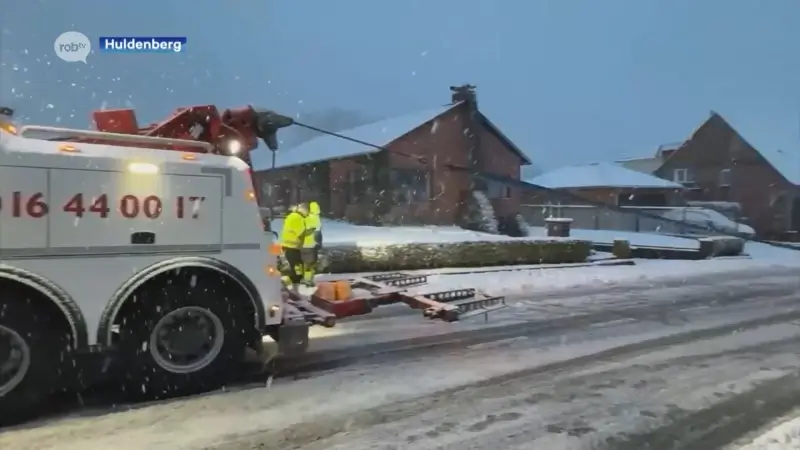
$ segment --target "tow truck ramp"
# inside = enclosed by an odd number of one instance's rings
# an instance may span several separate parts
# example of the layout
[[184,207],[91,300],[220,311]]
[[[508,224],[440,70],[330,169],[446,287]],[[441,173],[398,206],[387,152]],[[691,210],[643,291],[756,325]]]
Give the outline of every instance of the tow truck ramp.
[[472,288],[455,289],[428,293],[419,293],[409,292],[410,288],[417,287],[427,284],[428,276],[394,272],[339,280],[327,282],[332,284],[343,283],[348,293],[347,298],[332,298],[320,289],[310,296],[304,296],[290,290],[286,314],[296,317],[303,317],[310,323],[331,327],[335,325],[336,319],[368,314],[378,307],[402,302],[415,309],[423,310],[423,317],[451,322],[483,314],[488,322],[488,313],[506,307],[505,296],[491,296]]

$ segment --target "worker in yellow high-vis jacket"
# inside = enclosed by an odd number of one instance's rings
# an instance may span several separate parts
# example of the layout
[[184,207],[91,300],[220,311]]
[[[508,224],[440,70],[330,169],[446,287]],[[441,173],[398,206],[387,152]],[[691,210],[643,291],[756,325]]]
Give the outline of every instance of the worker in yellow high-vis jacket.
[[303,283],[309,286],[314,286],[314,280],[319,253],[322,245],[322,224],[320,214],[321,213],[319,205],[315,200],[309,203],[309,211],[305,218],[306,235],[303,244],[302,257],[304,269],[303,279]]
[[308,204],[302,203],[291,208],[284,221],[280,239],[284,257],[288,266],[288,273],[282,277],[284,284],[295,286],[302,282],[304,271],[302,253],[303,245],[309,232],[306,227],[305,219],[309,214]]

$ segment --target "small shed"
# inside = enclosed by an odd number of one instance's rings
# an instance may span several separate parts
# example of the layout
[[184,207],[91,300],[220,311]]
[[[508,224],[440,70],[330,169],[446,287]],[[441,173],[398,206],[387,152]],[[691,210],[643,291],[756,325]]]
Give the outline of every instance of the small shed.
[[608,162],[598,162],[589,164],[563,167],[524,181],[530,184],[544,189],[531,189],[523,198],[525,204],[545,204],[551,202],[565,202],[565,197],[558,192],[569,192],[591,201],[620,206],[672,206],[682,204],[684,187],[677,183],[623,167],[619,164]]

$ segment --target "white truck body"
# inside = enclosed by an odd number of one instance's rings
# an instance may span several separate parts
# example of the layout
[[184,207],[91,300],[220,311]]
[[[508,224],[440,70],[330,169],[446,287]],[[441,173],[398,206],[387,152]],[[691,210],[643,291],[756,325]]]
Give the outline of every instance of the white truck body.
[[108,332],[102,333],[102,317],[116,291],[144,269],[159,262],[182,256],[204,256],[224,262],[242,272],[257,289],[263,317],[254,318],[259,329],[282,321],[281,281],[276,269],[277,257],[270,249],[272,236],[264,233],[247,165],[238,158],[209,154],[195,154],[143,148],[32,139],[0,130],[0,262],[41,276],[63,289],[79,308],[83,323],[73,326],[85,326],[89,345],[107,344]]

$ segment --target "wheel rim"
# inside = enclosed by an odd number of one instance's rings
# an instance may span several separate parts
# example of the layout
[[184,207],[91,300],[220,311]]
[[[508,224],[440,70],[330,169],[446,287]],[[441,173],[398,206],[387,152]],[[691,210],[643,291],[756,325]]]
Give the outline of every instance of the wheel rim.
[[153,329],[150,337],[149,350],[157,365],[170,372],[177,373],[191,373],[202,369],[215,360],[220,353],[224,342],[224,328],[221,320],[212,312],[204,308],[192,306],[177,309],[162,317]]
[[31,352],[28,345],[19,333],[10,328],[0,325],[0,397],[12,392],[24,379],[29,369],[31,361]]

